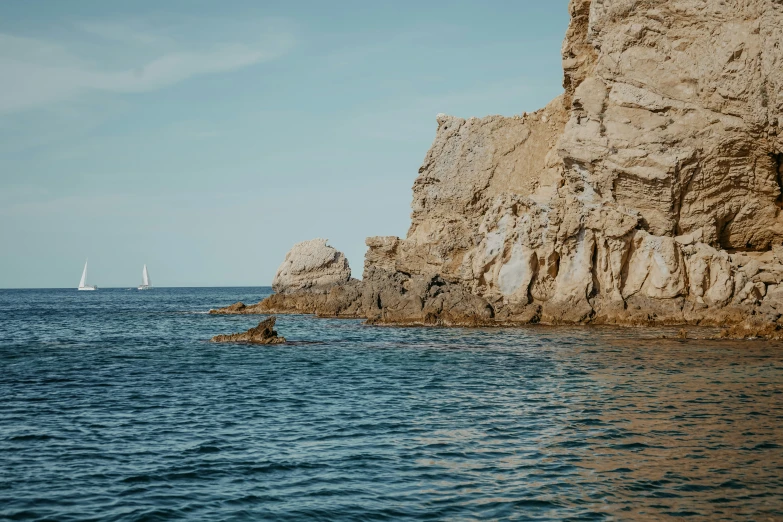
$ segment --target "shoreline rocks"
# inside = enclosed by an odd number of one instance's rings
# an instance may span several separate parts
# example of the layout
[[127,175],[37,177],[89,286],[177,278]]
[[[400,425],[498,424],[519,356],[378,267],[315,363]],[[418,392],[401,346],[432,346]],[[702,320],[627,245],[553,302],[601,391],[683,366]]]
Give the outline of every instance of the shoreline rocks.
[[783,73],[783,48],[783,10],[768,0],[705,2],[698,0],[634,2],[630,0],[570,0],[569,10],[572,18],[562,50],[564,93],[538,112],[510,117],[460,118],[438,114],[435,139],[414,181],[411,224],[406,237],[369,237],[362,281],[351,280],[345,257],[326,250],[325,242],[293,249],[276,277],[275,295],[241,312],[310,313],[325,317],[359,317],[373,324],[428,324],[462,326],[531,324],[698,325],[728,327],[727,335],[774,336],[783,324]]
[[[755,332],[775,331],[779,314],[773,305],[783,307],[783,290],[775,287],[766,294],[763,302],[756,303],[741,294],[735,301],[719,306],[710,306],[703,300],[682,297],[661,299],[642,295],[631,295],[621,300],[594,298],[588,301],[589,310],[567,309],[568,304],[559,304],[560,310],[550,303],[546,308],[536,301],[511,303],[489,300],[471,293],[461,284],[447,281],[440,274],[426,277],[388,271],[368,263],[363,278],[316,291],[308,290],[274,294],[255,304],[249,305],[239,302],[221,309],[210,310],[210,314],[230,315],[269,314],[311,314],[317,317],[363,319],[371,325],[484,327],[493,326],[518,326],[531,324],[558,325],[590,324],[612,326],[685,326],[728,327],[742,324],[752,317],[754,322],[772,325],[772,329],[746,328],[749,337],[756,337]],[[760,270],[759,266],[751,265],[751,273]],[[735,329],[729,336],[736,336],[741,330]],[[376,238],[371,238],[367,244],[377,243]]]
[[780,324],[772,323],[767,320],[750,317],[741,322],[721,331],[719,338],[728,340],[733,339],[747,339],[778,340],[783,340],[783,328]]

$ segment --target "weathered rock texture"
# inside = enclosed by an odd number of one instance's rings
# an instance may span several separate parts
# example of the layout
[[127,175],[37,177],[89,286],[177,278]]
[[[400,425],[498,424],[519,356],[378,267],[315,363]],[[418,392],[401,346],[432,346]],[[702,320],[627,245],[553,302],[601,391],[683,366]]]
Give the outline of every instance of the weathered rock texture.
[[463,324],[527,323],[679,324],[732,325],[753,317],[754,323],[775,324],[783,312],[783,238],[781,179],[783,175],[783,3],[779,0],[571,0],[572,20],[562,49],[565,93],[538,112],[515,117],[457,118],[439,114],[437,134],[413,187],[412,222],[406,238],[369,237],[363,281],[333,286],[321,300],[273,296],[274,309],[364,317],[379,323]]
[[244,343],[270,345],[271,344],[282,344],[286,342],[285,337],[280,337],[274,327],[277,318],[273,316],[262,321],[255,327],[248,330],[247,332],[227,335],[219,335],[212,338],[210,342],[223,343]]
[[327,240],[318,238],[296,244],[286,256],[285,260],[279,267],[272,284],[273,290],[278,293],[290,293],[299,291],[324,292],[335,285],[344,284],[350,280],[351,272],[347,259],[343,254],[327,244]]

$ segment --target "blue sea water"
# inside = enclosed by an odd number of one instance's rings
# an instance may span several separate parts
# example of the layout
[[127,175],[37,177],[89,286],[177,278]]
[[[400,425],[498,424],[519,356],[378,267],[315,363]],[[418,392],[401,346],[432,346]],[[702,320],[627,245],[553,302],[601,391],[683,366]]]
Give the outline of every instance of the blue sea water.
[[783,512],[783,346],[774,343],[664,340],[659,330],[579,328],[462,329],[370,327],[356,321],[281,315],[276,328],[292,343],[278,346],[220,345],[207,342],[215,334],[243,331],[258,323],[258,316],[209,316],[205,311],[241,300],[254,303],[269,293],[269,288],[155,289],[151,291],[0,290],[0,518],[12,520],[476,520],[646,520],[676,518],[700,520],[781,520]]

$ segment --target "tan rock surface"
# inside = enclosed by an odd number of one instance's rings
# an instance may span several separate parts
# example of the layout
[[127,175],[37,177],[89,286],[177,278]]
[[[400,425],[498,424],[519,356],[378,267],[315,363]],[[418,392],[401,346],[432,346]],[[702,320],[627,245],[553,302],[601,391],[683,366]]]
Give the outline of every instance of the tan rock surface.
[[[569,7],[572,20],[562,48],[565,93],[538,112],[512,117],[458,118],[438,114],[436,136],[414,183],[411,223],[407,238],[369,237],[363,282],[346,293],[340,308],[378,323],[489,324],[522,322],[632,324],[735,324],[752,315],[774,325],[783,312],[783,195],[783,4],[775,0],[646,0],[572,0]],[[322,282],[318,268],[310,274],[303,263],[296,277]],[[294,281],[275,287],[278,292],[312,288]],[[344,272],[329,270],[323,281],[346,281]]]
[[351,272],[348,262],[343,254],[327,244],[327,240],[318,238],[296,244],[289,252],[274,277],[272,286],[275,292],[282,293],[290,293],[304,290],[326,292],[332,286],[346,283],[350,280]]

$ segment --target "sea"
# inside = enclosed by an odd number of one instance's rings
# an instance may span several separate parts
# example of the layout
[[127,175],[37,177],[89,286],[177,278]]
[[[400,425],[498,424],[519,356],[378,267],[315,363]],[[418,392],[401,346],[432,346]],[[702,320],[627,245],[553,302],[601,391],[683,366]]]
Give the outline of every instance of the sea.
[[214,334],[241,332],[256,325],[262,316],[209,316],[208,310],[241,301],[255,303],[271,293],[270,288],[156,288],[150,291],[104,289],[81,293],[74,289],[0,290],[0,519],[37,521],[274,520],[783,520],[783,345],[775,343],[677,339],[677,330],[531,327],[510,329],[408,328],[367,326],[358,320],[335,320],[300,315],[278,316],[277,329],[290,343],[273,346],[209,343]]

